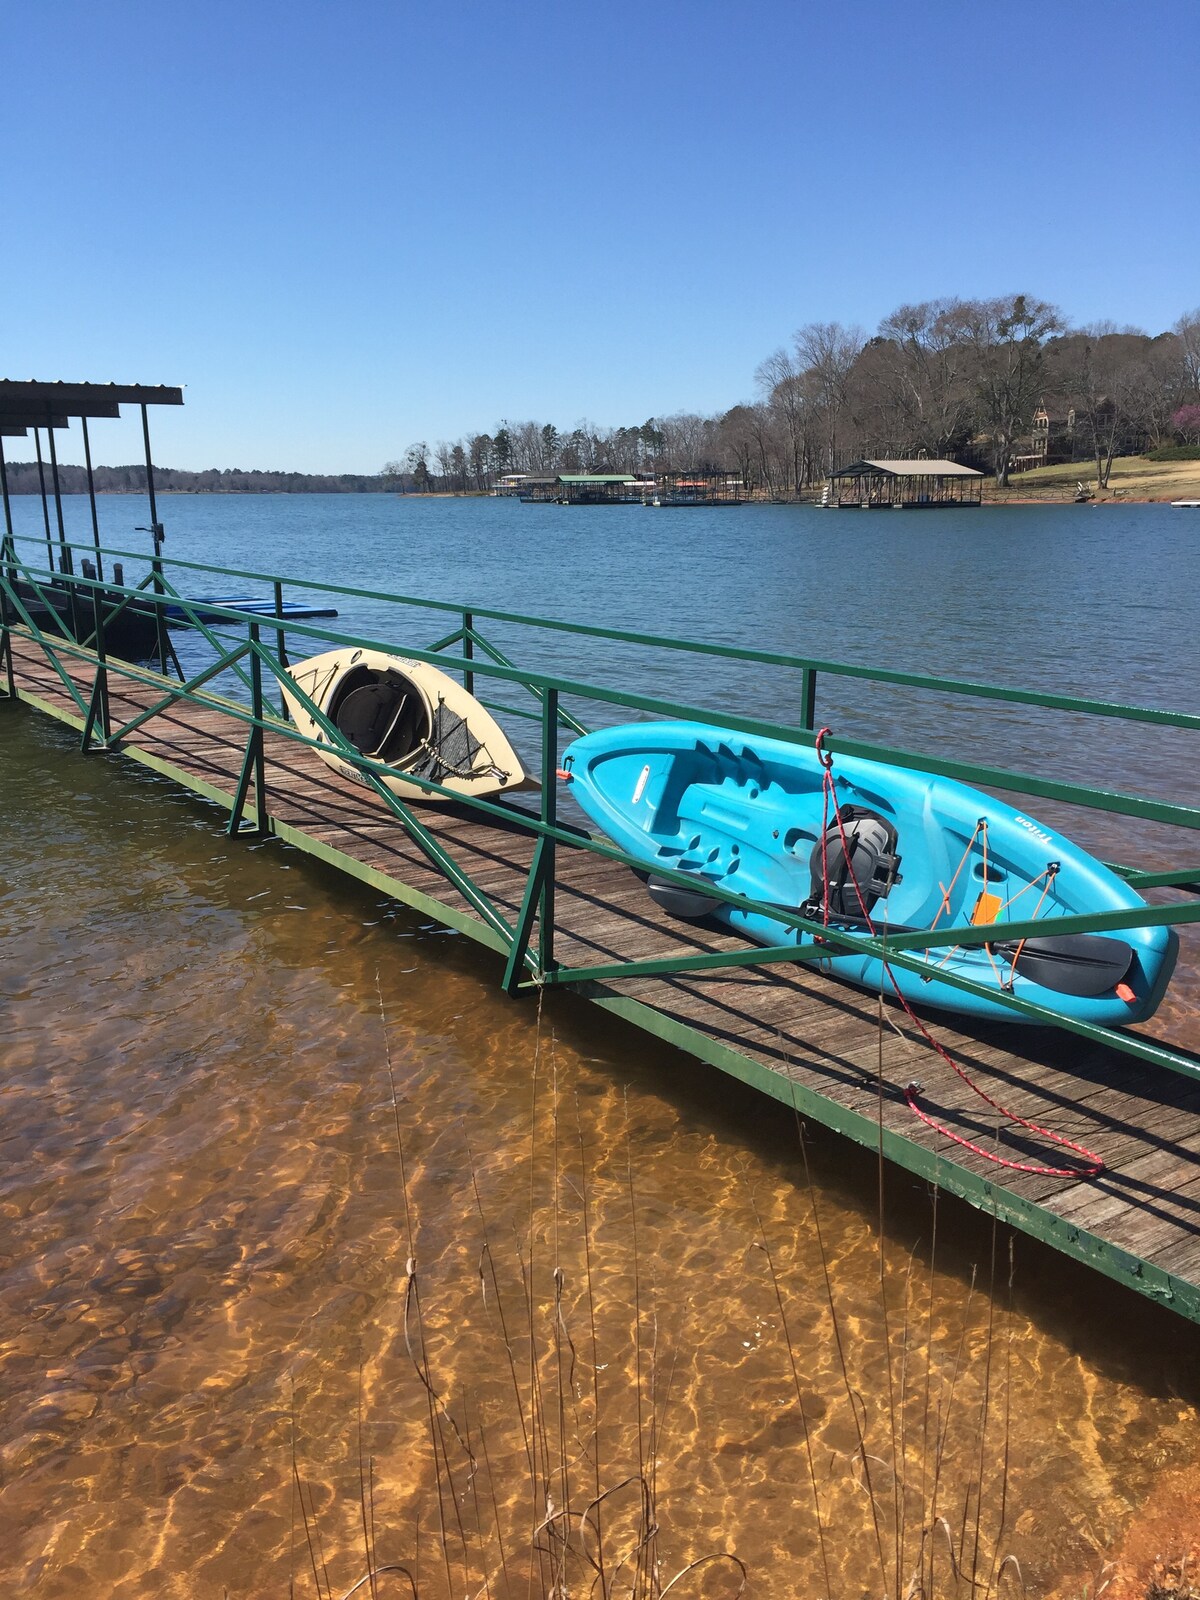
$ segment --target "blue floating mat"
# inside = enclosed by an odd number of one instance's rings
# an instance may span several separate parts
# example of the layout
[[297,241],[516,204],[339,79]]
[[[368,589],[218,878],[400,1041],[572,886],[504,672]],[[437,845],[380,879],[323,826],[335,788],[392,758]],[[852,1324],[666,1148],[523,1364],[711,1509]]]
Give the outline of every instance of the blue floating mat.
[[277,613],[273,599],[241,596],[198,596],[186,598],[192,614],[181,604],[169,604],[164,609],[168,622],[188,626],[194,619],[207,623],[227,621],[215,608],[225,611],[236,611],[249,616],[269,618],[281,617],[294,620],[337,617],[338,613],[334,608],[317,606],[299,602],[283,602]]

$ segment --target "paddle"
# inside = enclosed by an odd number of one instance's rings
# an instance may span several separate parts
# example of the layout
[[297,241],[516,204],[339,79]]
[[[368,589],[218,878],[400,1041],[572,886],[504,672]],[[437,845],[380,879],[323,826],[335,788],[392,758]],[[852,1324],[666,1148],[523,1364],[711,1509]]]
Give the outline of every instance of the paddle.
[[998,942],[990,947],[1009,958],[1017,950],[1016,971],[1047,989],[1083,997],[1096,997],[1110,993],[1124,980],[1132,963],[1134,952],[1125,941],[1107,936],[1077,934],[1029,939],[1022,943]]
[[[1126,977],[1134,958],[1133,948],[1123,940],[1101,935],[1076,934],[1072,935],[1049,935],[1018,941],[991,940],[986,947],[1009,963],[1015,955],[1015,972],[1051,991],[1083,997],[1098,997],[1112,992]],[[895,933],[918,931],[909,925],[892,924],[887,931]],[[841,925],[865,932],[865,924],[839,918]]]
[[[1110,993],[1125,979],[1135,955],[1131,946],[1122,940],[1106,936],[1084,934],[1050,935],[1018,941],[992,941],[988,947],[1005,961],[1015,961],[1015,972],[1051,991],[1083,997],[1096,997]],[[650,876],[645,884],[653,901],[669,914],[683,921],[696,921],[718,910],[722,903],[700,892]],[[838,917],[834,925],[858,932],[867,932],[863,919]],[[909,925],[892,924],[888,930],[894,933],[918,931]]]

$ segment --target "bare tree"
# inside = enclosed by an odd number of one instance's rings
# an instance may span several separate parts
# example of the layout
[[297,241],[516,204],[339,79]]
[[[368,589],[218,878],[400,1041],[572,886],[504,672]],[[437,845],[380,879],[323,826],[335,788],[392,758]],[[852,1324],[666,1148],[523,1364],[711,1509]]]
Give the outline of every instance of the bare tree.
[[751,481],[752,463],[755,455],[753,406],[740,405],[732,408],[721,417],[718,426],[718,435],[722,452],[726,459],[726,463],[736,469],[745,483]]
[[810,458],[810,435],[812,419],[806,393],[803,372],[795,357],[781,347],[759,365],[755,375],[757,385],[777,418],[787,445],[787,457],[784,486],[798,492],[806,480],[806,471]]
[[429,447],[423,440],[410,446],[406,452],[404,460],[405,472],[410,475],[413,483],[414,490],[419,493],[428,493],[432,487],[432,481],[428,465]]
[[542,447],[542,426],[533,420],[509,425],[509,432],[511,451],[510,468],[514,471],[528,473],[538,470],[541,461]]
[[809,392],[820,406],[823,421],[826,455],[826,471],[836,470],[838,436],[846,417],[849,379],[855,363],[866,342],[865,334],[858,326],[846,327],[836,322],[808,324],[797,331],[794,337],[796,357],[804,368]]
[[1178,339],[1168,334],[1154,340],[1140,330],[1119,331],[1106,320],[1046,344],[1044,368],[1047,392],[1074,412],[1076,440],[1092,451],[1099,485],[1106,488],[1114,456],[1143,447],[1148,438],[1158,442],[1169,431],[1171,414],[1183,381]]
[[1086,330],[1074,341],[1075,357],[1070,369],[1071,391],[1076,413],[1090,439],[1095,461],[1097,486],[1101,488],[1107,487],[1123,419],[1122,409],[1118,402],[1120,387],[1120,365],[1111,348],[1111,336],[1106,333]]
[[1150,340],[1143,355],[1127,374],[1126,392],[1131,418],[1144,435],[1150,448],[1157,448],[1170,438],[1172,431],[1172,417],[1178,408],[1180,396],[1186,392],[1187,382],[1182,343],[1175,333],[1165,333]]
[[664,439],[664,456],[669,467],[677,471],[685,471],[698,468],[707,454],[708,440],[708,420],[697,414],[681,412],[661,420],[660,429]]
[[470,438],[468,445],[470,469],[474,479],[476,489],[481,490],[489,486],[493,441],[490,435],[480,434]]
[[939,299],[898,308],[880,324],[879,337],[886,342],[880,369],[886,374],[889,397],[901,420],[906,453],[925,449],[938,458],[950,454],[970,430],[973,397],[968,368],[969,349],[964,337],[964,306],[957,299]]
[[1043,342],[1065,326],[1056,307],[1021,294],[987,300],[963,302],[962,309],[963,336],[973,355],[973,377],[980,410],[979,419],[990,435],[996,486],[1006,487],[1015,439],[1029,427],[1043,387]]
[[1200,306],[1179,318],[1172,331],[1179,340],[1186,388],[1189,392],[1189,398],[1200,399]]

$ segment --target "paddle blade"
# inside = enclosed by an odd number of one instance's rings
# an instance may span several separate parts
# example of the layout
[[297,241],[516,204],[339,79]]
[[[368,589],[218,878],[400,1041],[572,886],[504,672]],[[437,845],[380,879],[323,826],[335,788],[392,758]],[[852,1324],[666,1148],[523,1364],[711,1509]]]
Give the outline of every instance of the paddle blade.
[[1097,935],[1078,934],[1028,939],[1021,947],[1014,943],[997,943],[993,948],[1011,958],[1017,950],[1016,971],[1026,978],[1052,991],[1083,997],[1097,997],[1111,993],[1126,977],[1134,957],[1133,949],[1122,940]]

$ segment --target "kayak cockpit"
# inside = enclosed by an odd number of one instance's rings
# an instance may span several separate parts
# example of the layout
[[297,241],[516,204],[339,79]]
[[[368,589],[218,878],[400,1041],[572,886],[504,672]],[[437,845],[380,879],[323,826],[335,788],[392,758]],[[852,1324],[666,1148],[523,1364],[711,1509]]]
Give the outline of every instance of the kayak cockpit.
[[424,696],[411,680],[391,667],[381,672],[364,665],[353,668],[339,686],[329,711],[331,719],[350,744],[363,755],[388,764],[396,764],[413,755],[428,741],[432,729],[429,711]]

